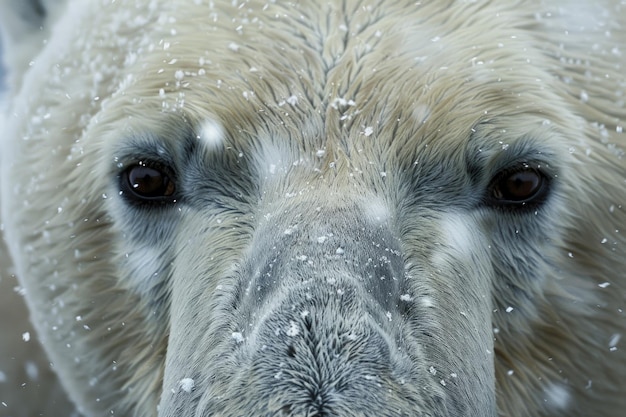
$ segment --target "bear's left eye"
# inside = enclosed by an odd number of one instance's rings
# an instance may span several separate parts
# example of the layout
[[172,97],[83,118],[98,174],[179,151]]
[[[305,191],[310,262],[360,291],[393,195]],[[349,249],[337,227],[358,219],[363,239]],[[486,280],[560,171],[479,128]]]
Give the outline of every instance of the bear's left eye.
[[523,167],[502,171],[493,179],[489,188],[489,199],[492,204],[496,205],[517,206],[541,203],[547,195],[548,189],[548,180],[544,174],[537,169],[524,165]]
[[151,202],[166,203],[175,201],[176,187],[175,183],[170,174],[168,174],[167,170],[157,165],[150,164],[143,162],[139,162],[138,164],[128,167],[122,174],[120,178],[120,186],[122,195],[137,202]]

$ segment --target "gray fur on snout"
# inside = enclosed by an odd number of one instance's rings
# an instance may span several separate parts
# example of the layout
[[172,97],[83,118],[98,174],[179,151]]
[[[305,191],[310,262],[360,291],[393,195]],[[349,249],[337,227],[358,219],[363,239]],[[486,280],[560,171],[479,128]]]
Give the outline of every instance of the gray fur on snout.
[[[391,222],[374,223],[365,218],[361,205],[348,203],[342,208],[303,209],[314,204],[300,204],[283,214],[279,223],[273,219],[261,221],[251,240],[242,263],[233,273],[233,285],[217,307],[220,330],[212,352],[189,352],[189,357],[216,356],[218,361],[202,361],[209,379],[198,378],[194,392],[186,395],[177,392],[165,397],[164,403],[188,415],[204,416],[281,415],[314,416],[432,416],[440,417],[485,414],[487,409],[495,410],[492,389],[476,389],[477,382],[493,385],[487,361],[470,348],[453,356],[441,333],[447,333],[432,317],[432,313],[411,296],[410,274],[400,240]],[[482,347],[490,350],[489,323],[472,323],[459,314],[457,323],[450,328],[481,327]]]

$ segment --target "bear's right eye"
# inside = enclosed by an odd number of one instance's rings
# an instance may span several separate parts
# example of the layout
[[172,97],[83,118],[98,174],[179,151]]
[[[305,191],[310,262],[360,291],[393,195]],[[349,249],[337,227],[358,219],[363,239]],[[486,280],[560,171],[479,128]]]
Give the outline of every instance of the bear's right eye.
[[168,203],[176,201],[176,186],[174,181],[168,170],[155,164],[149,164],[142,161],[137,164],[129,167],[124,171],[120,177],[120,187],[123,196],[138,203]]

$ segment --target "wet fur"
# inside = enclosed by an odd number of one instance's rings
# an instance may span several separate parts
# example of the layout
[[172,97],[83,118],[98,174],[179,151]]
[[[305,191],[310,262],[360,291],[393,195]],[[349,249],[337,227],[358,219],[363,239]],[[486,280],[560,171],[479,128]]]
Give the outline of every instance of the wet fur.
[[[27,71],[20,58],[8,63],[14,77],[2,142],[2,215],[6,239],[36,327],[70,397],[86,415],[154,416],[160,402],[160,416],[196,415],[307,414],[311,384],[338,384],[340,369],[348,365],[346,398],[325,393],[323,408],[334,415],[508,416],[621,416],[626,406],[626,351],[616,335],[624,335],[626,299],[626,163],[624,159],[624,11],[615,1],[595,6],[549,6],[527,2],[433,2],[417,6],[411,1],[310,3],[298,6],[251,1],[241,8],[222,1],[211,7],[193,2],[118,2],[111,4],[71,1],[42,51],[32,51],[35,65]],[[118,195],[120,166],[157,155],[168,155],[184,193],[175,210],[145,210],[130,206]],[[486,205],[483,197],[495,172],[517,160],[545,165],[553,179],[550,199],[534,211],[507,210]],[[313,285],[313,308],[320,326],[285,307],[302,303],[307,293],[291,286],[312,273],[293,259],[302,255],[320,265],[321,276],[340,279],[328,288],[346,292],[338,299],[319,284]],[[343,277],[385,270],[401,283],[378,292]],[[222,125],[224,142],[213,149],[197,139],[207,119]],[[389,265],[366,266],[370,241],[391,251]],[[287,374],[311,376],[303,391],[276,377],[285,362]],[[255,267],[263,273],[273,263],[287,287],[256,279]],[[351,330],[375,348],[341,342]],[[293,321],[303,329],[292,346],[285,332]],[[245,295],[249,281],[267,290],[258,299]],[[179,380],[191,376],[197,384],[191,394],[180,390]],[[330,358],[332,351],[358,358],[347,364]],[[351,267],[339,262],[334,249],[344,247]],[[393,362],[394,377],[388,376],[384,357]],[[241,345],[230,337],[235,332],[246,336]],[[323,235],[331,246],[320,247],[315,239]],[[361,382],[366,376],[378,378],[370,386]],[[264,343],[270,351],[265,358],[258,355]],[[413,298],[408,304],[397,300],[406,293]],[[368,337],[375,322],[383,330]],[[272,339],[266,329],[283,329]],[[359,375],[371,368],[380,374]]]

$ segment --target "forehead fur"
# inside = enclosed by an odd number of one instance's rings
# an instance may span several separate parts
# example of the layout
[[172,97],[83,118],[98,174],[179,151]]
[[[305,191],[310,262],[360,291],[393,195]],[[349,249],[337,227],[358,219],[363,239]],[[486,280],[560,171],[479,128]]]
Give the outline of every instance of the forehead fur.
[[[390,5],[379,9],[357,1],[349,11],[318,10],[315,1],[296,8],[278,4],[250,1],[240,7],[226,3],[214,4],[207,22],[207,8],[176,11],[176,20],[186,20],[184,29],[171,22],[166,11],[149,30],[157,32],[147,37],[153,41],[135,51],[126,81],[106,109],[112,120],[120,120],[118,112],[141,112],[146,120],[164,112],[178,113],[199,127],[208,117],[223,127],[226,141],[235,136],[249,136],[251,147],[269,139],[299,153],[313,154],[322,148],[332,160],[344,155],[354,156],[366,148],[380,155],[398,155],[405,159],[404,164],[413,163],[424,146],[431,146],[434,152],[460,156],[459,139],[469,140],[477,124],[488,122],[494,131],[504,125],[500,140],[513,140],[552,121],[563,126],[570,122],[562,109],[564,103],[547,88],[555,77],[537,64],[547,59],[531,47],[535,41],[526,30],[535,23],[536,16],[519,17],[518,4],[486,8],[475,2],[455,3],[454,12],[444,3]],[[476,31],[483,26],[490,26],[490,31]]]

